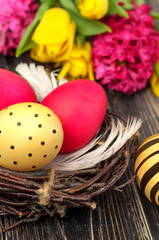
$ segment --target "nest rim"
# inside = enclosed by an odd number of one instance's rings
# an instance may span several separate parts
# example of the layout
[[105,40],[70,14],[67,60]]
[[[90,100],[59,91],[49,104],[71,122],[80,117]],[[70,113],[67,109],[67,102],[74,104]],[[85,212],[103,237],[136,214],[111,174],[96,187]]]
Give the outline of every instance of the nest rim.
[[[47,169],[37,170],[33,172],[17,172],[5,169],[0,166],[0,194],[1,192],[0,201],[0,215],[4,215],[8,214],[16,217],[18,220],[14,225],[4,228],[3,224],[0,221],[0,225],[3,231],[9,230],[24,222],[31,222],[35,221],[42,216],[54,216],[55,212],[58,212],[62,218],[63,217],[67,208],[72,207],[88,207],[94,209],[96,208],[95,197],[113,188],[118,181],[122,177],[128,166],[130,158],[133,158],[138,146],[138,136],[136,135],[129,139],[126,143],[118,152],[109,158],[93,167],[93,168],[81,170],[74,172],[68,172],[52,171],[52,169]],[[101,127],[100,131],[110,131],[110,116],[116,120],[120,119],[125,126],[126,122],[121,117],[114,113],[107,112],[106,116]],[[41,204],[40,198],[46,200]],[[42,190],[42,195],[40,195],[39,190]],[[52,176],[51,182],[49,181]]]

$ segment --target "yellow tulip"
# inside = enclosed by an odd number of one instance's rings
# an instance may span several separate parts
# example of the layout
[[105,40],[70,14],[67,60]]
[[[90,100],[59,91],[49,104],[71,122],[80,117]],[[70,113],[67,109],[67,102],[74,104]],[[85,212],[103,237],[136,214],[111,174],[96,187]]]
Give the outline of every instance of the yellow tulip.
[[74,22],[70,17],[70,16],[65,10],[61,8],[56,7],[50,9],[45,12],[40,22],[36,28],[33,34],[32,39],[37,45],[31,50],[31,58],[32,58],[37,61],[43,62],[61,62],[65,60],[69,59],[70,53],[73,47],[74,40],[75,36],[76,26]]
[[108,0],[81,0],[77,5],[82,15],[87,18],[92,19],[97,19],[97,20],[102,18],[107,13],[108,9]]
[[89,42],[85,42],[81,47],[76,44],[75,43],[71,53],[70,58],[69,60],[63,62],[62,67],[62,68],[59,74],[59,80],[60,78],[60,77],[64,77],[69,80],[73,80],[81,78],[86,78],[92,80],[94,80],[93,65],[91,59],[91,45]]
[[[156,73],[155,73],[153,74],[152,75],[150,79],[150,83],[152,90],[156,96],[157,97],[159,97],[159,75],[158,77]],[[159,62],[157,65],[157,66],[159,70]]]

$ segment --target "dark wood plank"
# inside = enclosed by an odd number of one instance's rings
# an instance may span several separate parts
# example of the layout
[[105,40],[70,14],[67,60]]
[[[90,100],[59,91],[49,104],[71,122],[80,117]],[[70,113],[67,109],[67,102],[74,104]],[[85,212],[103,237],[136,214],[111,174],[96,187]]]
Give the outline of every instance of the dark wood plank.
[[[159,220],[159,208],[150,203],[138,188],[136,181],[126,186],[120,191],[111,191],[102,195],[95,199],[97,202],[97,209],[93,211],[87,208],[77,209],[68,209],[66,216],[61,219],[57,213],[54,218],[44,217],[33,223],[27,223],[20,226],[3,234],[0,231],[0,239],[9,240],[46,240],[44,239],[51,240],[85,240],[104,239],[112,240],[116,239],[123,240],[134,240],[138,239],[143,240],[153,239],[158,240]],[[108,107],[113,111],[117,112],[126,119],[133,116],[140,117],[143,122],[140,132],[140,143],[146,138],[155,133],[159,133],[159,99],[155,98],[149,85],[145,89],[130,96],[128,96],[115,92],[106,91],[108,98]],[[31,60],[28,53],[17,59],[13,57],[0,57],[0,67],[2,67],[14,71],[17,64],[22,61],[25,62],[31,62]],[[133,170],[134,160],[132,159],[126,172],[118,184],[124,183],[133,176]],[[15,218],[6,215],[2,220],[5,226],[8,226],[16,222]],[[154,10],[159,10],[159,0],[147,1],[151,6],[152,4]]]

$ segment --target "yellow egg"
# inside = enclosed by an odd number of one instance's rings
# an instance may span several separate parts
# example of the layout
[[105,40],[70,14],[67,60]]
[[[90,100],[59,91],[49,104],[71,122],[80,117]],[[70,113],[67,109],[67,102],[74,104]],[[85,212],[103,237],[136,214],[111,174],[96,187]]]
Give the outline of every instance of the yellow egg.
[[62,125],[58,117],[54,114],[52,110],[40,104],[36,103],[29,103],[19,103],[8,107],[0,111],[0,166],[11,170],[20,171],[32,171],[40,168],[48,164],[51,160],[55,158],[59,151],[62,145],[63,139],[63,132]]
[[136,178],[139,188],[143,191],[146,196],[151,202],[156,203],[159,207],[159,134],[156,134],[146,139],[137,150],[137,155],[134,168],[134,171],[137,176]]

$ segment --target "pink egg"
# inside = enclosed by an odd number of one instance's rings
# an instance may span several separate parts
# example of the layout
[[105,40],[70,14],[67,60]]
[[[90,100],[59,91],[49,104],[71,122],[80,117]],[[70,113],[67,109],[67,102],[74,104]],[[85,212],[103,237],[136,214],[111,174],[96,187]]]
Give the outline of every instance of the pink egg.
[[5,69],[1,69],[0,67],[0,110],[2,110],[4,108],[17,103],[26,102],[37,102],[37,99],[34,91],[27,81],[22,78],[22,77],[15,73],[7,70]]
[[107,99],[106,94],[103,88],[96,82],[89,80],[80,79],[78,80],[66,83],[58,87],[45,97],[41,103],[42,104],[50,108],[59,118],[62,124],[64,132],[64,139],[62,147],[60,152],[65,153],[74,151],[82,147],[90,141],[94,136],[100,128],[105,116],[107,105]]

